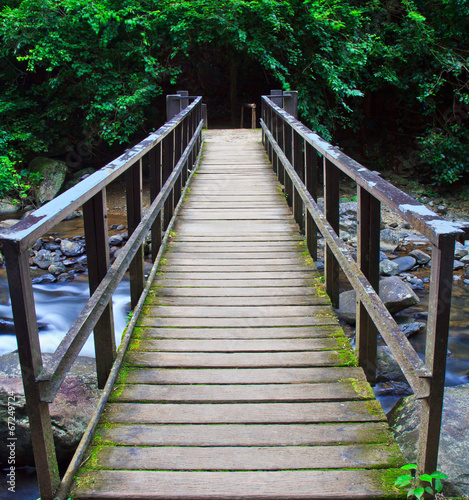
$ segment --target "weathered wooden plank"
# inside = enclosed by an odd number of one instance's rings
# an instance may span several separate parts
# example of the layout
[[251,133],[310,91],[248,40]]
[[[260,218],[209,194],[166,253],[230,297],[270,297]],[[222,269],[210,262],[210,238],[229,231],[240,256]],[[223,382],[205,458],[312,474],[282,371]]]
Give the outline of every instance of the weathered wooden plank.
[[224,242],[214,242],[210,243],[196,242],[182,242],[178,241],[169,243],[169,249],[168,253],[190,253],[194,255],[201,253],[216,253],[220,255],[234,252],[247,254],[252,253],[260,255],[268,253],[276,253],[299,250],[300,246],[297,242],[288,243],[286,242],[276,242],[266,241],[262,243],[262,252],[259,251],[259,243],[255,242],[232,242],[228,245]]
[[251,243],[260,241],[269,244],[275,244],[278,242],[291,242],[293,241],[302,242],[303,238],[297,233],[290,235],[283,232],[278,232],[274,234],[251,234],[248,236],[243,233],[228,235],[224,235],[190,234],[185,235],[178,233],[177,238],[177,243],[191,242],[206,243],[213,243],[228,242],[228,244],[239,242],[244,242]]
[[319,275],[314,269],[298,269],[278,267],[255,265],[216,265],[217,260],[213,260],[215,264],[210,266],[196,265],[184,265],[164,266],[158,274],[157,278],[162,277],[166,279],[182,277],[183,272],[185,278],[194,279],[236,279],[236,275],[240,279],[275,279],[280,280],[284,278],[297,278],[295,279],[308,278]]
[[138,338],[172,338],[189,339],[193,338],[198,339],[275,339],[298,338],[324,338],[332,336],[337,337],[342,337],[344,333],[338,324],[333,325],[299,326],[294,327],[290,326],[277,327],[279,326],[263,328],[264,327],[212,328],[176,328],[178,327],[166,328],[162,327],[158,328],[145,327],[138,330]]
[[241,340],[237,339],[180,340],[168,339],[162,340],[140,339],[133,350],[138,351],[163,351],[186,352],[266,352],[282,351],[284,352],[305,351],[311,351],[332,350],[340,348],[351,348],[348,340],[345,336],[341,338],[299,339],[245,339]]
[[301,326],[336,325],[339,322],[335,316],[315,317],[296,317],[263,317],[241,318],[185,318],[167,317],[163,318],[157,317],[142,317],[139,321],[138,326],[169,327],[169,328],[178,327],[205,328],[220,328],[243,327],[247,328],[266,327]]
[[[270,261],[274,259],[294,259],[302,263],[306,262],[303,256],[297,255],[290,249],[286,251],[279,251],[275,249],[267,252],[259,249],[259,245],[257,245],[257,250],[253,249],[249,252],[243,252],[238,248],[234,252],[232,248],[230,252],[223,252],[215,251],[209,247],[206,247],[204,251],[191,253],[190,260],[195,263],[200,260],[209,260],[216,264],[218,260],[234,260],[245,259],[247,264],[253,259],[257,260],[264,259]],[[188,259],[187,252],[176,251],[172,249],[166,254],[167,258],[171,255],[171,264],[181,259]]]
[[255,307],[249,306],[214,306],[210,307],[198,306],[173,306],[153,306],[145,309],[145,314],[147,318],[151,317],[190,318],[252,318],[267,317],[271,318],[284,317],[298,317],[303,318],[306,316],[335,316],[331,306],[259,306]]
[[259,368],[280,367],[338,366],[350,364],[353,359],[352,355],[346,351],[327,351],[315,352],[291,352],[285,353],[281,352],[231,353],[184,353],[162,352],[129,352],[127,356],[128,362],[136,366],[151,367],[179,367],[206,368],[210,367],[217,368],[240,368],[255,367]]
[[265,221],[231,221],[229,225],[224,221],[204,221],[186,220],[184,224],[179,224],[177,229],[178,235],[183,236],[191,235],[196,236],[203,234],[207,236],[230,236],[242,234],[247,235],[271,235],[275,238],[290,232],[295,229],[293,222],[286,221],[282,222],[276,221],[269,221],[270,223],[266,225]]
[[164,470],[284,470],[307,469],[335,469],[358,468],[397,467],[403,465],[397,444],[391,445],[364,445],[280,447],[153,447],[103,447],[96,452],[96,459],[101,469]]
[[368,422],[385,421],[386,417],[378,401],[348,401],[346,402],[289,403],[250,403],[228,404],[177,404],[167,403],[163,404],[143,403],[113,403],[108,405],[106,413],[106,421],[113,423],[213,423],[295,423]]
[[[220,288],[227,285],[225,280],[214,280],[206,279],[200,280],[182,279],[164,279],[164,273],[154,282],[155,287],[161,286],[166,288],[187,287],[209,287]],[[230,288],[241,288],[252,287],[257,288],[274,287],[279,285],[279,280],[273,279],[259,279],[255,280],[243,279],[231,279],[229,285]],[[317,279],[310,279],[286,278],[281,281],[281,287],[313,287],[317,285]]]
[[129,446],[297,446],[342,445],[356,443],[376,443],[389,444],[393,442],[392,435],[386,422],[365,422],[357,424],[344,423],[336,424],[272,424],[268,425],[258,424],[224,424],[216,425],[200,424],[196,425],[186,424],[176,424],[163,426],[146,424],[120,425],[99,429],[98,434],[102,443]]
[[[260,306],[305,305],[325,305],[330,304],[328,297],[320,297],[305,294],[305,295],[258,296],[248,297],[224,297],[202,296],[197,297],[191,296],[174,296],[152,297],[146,300],[146,305],[176,305],[181,306],[185,305],[200,306]],[[197,280],[197,275],[192,277]]]
[[218,369],[214,368],[208,369],[158,369],[148,368],[141,370],[132,370],[126,373],[124,378],[125,383],[134,384],[266,384],[289,383],[295,384],[302,383],[321,383],[336,382],[340,380],[355,379],[359,381],[365,380],[362,369],[355,367],[315,367],[311,368],[280,368],[248,369],[244,368],[234,369]]
[[99,492],[105,492],[105,498],[136,500],[179,500],[186,498],[193,500],[297,500],[301,499],[326,500],[332,499],[336,500],[392,498],[402,498],[402,493],[393,488],[393,483],[401,471],[385,469],[384,470],[311,471],[199,472],[118,471],[107,471],[85,472],[80,475],[71,495],[82,500],[96,498]]
[[356,384],[351,381],[347,383],[293,384],[235,385],[157,385],[153,384],[116,386],[117,395],[113,397],[112,402],[137,402],[141,401],[150,402],[209,403],[284,402],[297,402],[338,401],[368,399],[373,399],[375,395],[368,384]]
[[315,297],[317,293],[316,287],[306,286],[289,287],[285,286],[279,287],[240,287],[236,288],[230,287],[190,288],[166,288],[154,286],[151,293],[151,297],[224,297],[228,298],[249,297],[263,297],[286,296],[292,297],[295,296],[304,296]]

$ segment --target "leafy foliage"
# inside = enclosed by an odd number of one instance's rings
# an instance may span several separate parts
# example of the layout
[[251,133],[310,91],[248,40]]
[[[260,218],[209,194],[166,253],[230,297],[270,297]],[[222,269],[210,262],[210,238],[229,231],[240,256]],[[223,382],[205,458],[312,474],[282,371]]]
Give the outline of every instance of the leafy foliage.
[[[410,498],[415,498],[418,500],[422,499],[426,493],[433,496],[443,490],[443,486],[440,480],[448,478],[446,474],[436,471],[431,474],[423,474],[417,477],[415,475],[417,468],[417,464],[408,464],[400,468],[410,472],[409,474],[405,474],[398,477],[395,483],[395,486],[401,488],[408,488],[407,497]],[[429,485],[425,485],[425,483],[429,483]]]
[[[214,60],[224,61],[224,68],[245,68],[251,61],[274,82],[286,90],[299,89],[301,118],[328,139],[336,138],[347,129],[363,134],[370,128],[384,128],[396,134],[406,134],[408,123],[417,120],[429,130],[420,141],[422,157],[432,169],[435,182],[442,184],[454,182],[469,172],[468,163],[461,160],[468,156],[467,125],[463,119],[456,128],[444,120],[445,113],[456,102],[469,103],[468,82],[467,33],[469,29],[469,8],[466,1],[457,0],[206,0],[4,0],[0,16],[0,84],[4,90],[0,98],[0,154],[19,164],[38,152],[60,156],[79,142],[96,143],[98,138],[110,145],[129,142],[155,124],[155,110],[161,96],[189,78],[194,90],[216,86],[209,72]],[[441,168],[440,155],[451,158],[449,170]]]
[[11,198],[13,203],[31,203],[33,200],[33,192],[40,180],[40,174],[31,173],[26,170],[19,172],[15,169],[14,165],[8,157],[0,156],[0,197],[4,197]]

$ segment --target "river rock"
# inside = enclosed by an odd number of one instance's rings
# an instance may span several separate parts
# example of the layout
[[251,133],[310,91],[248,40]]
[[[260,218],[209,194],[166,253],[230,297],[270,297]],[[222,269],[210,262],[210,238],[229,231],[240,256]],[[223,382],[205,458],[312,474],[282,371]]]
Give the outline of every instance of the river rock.
[[410,337],[424,330],[426,326],[426,324],[422,322],[410,322],[412,323],[407,323],[400,325],[400,327],[403,332],[406,336],[406,337]]
[[[394,276],[381,280],[379,286],[379,296],[391,314],[394,314],[418,303],[420,299],[411,288],[398,277]],[[339,317],[350,324],[354,324],[356,320],[356,292],[353,290],[342,292],[339,296],[339,308],[335,311]]]
[[385,346],[378,346],[377,355],[377,382],[393,381],[394,382],[407,383],[405,377],[400,368],[398,363],[393,356],[391,351],[388,346],[384,345]]
[[[443,492],[446,498],[451,496],[464,497],[469,495],[469,442],[469,427],[465,424],[469,410],[469,384],[453,387],[446,387],[445,391],[439,452],[438,457],[438,470],[448,475],[448,479],[444,481],[445,486]],[[388,415],[388,419],[395,437],[408,463],[416,463],[418,435],[420,423],[420,401],[416,400],[415,396],[410,396],[401,399],[395,406]]]
[[397,233],[393,230],[389,229],[384,229],[380,231],[380,247],[382,251],[394,251],[399,245],[399,237]]
[[395,275],[399,273],[399,265],[393,261],[388,259],[385,259],[379,262],[379,270],[381,275],[390,276]]
[[413,257],[416,261],[416,263],[420,265],[424,265],[428,263],[431,259],[431,257],[427,254],[421,250],[417,249],[413,249],[409,254],[409,256]]
[[407,271],[413,268],[416,264],[416,260],[414,257],[410,256],[402,256],[404,257],[399,257],[393,260],[394,263],[398,265],[399,269],[399,273],[402,273]]
[[74,276],[73,273],[69,272],[65,272],[60,274],[57,276],[57,282],[59,282],[59,283],[72,281],[74,280]]
[[461,243],[457,242],[455,244],[455,249],[454,256],[456,260],[458,260],[466,256],[469,252],[469,246],[463,245]]
[[109,244],[112,246],[121,246],[124,241],[124,240],[122,236],[123,235],[117,234],[109,237]]
[[[51,419],[59,464],[68,464],[94,410],[100,395],[96,382],[95,365],[95,359],[86,357],[78,357],[57,395],[54,402],[50,406]],[[17,352],[0,356],[0,438],[3,443],[7,442],[7,425],[8,393],[12,391],[16,403],[15,408],[16,426],[15,433],[17,466],[34,466],[33,456],[29,431],[29,423],[27,415],[22,381]],[[5,466],[6,453],[2,453],[0,457],[1,465]],[[43,353],[43,359],[48,360],[52,355]]]
[[52,252],[48,250],[44,249],[40,250],[39,250],[33,260],[33,264],[44,270],[49,268],[49,267],[53,262],[54,260]]
[[56,280],[55,276],[49,273],[47,273],[33,279],[32,282],[34,284],[47,284],[56,282]]
[[49,266],[48,271],[55,276],[57,276],[61,274],[66,272],[66,266],[61,262],[54,262]]
[[456,260],[454,260],[453,263],[453,270],[456,270],[461,269],[465,267],[465,264],[463,262]]
[[76,242],[68,240],[69,239],[63,239],[60,244],[60,249],[62,253],[68,257],[72,257],[80,255],[84,253],[84,249],[83,246]]
[[18,203],[15,204],[6,199],[2,199],[4,200],[0,200],[0,215],[3,215],[15,213],[19,211],[21,207],[22,206]]
[[35,193],[36,202],[41,205],[53,199],[59,191],[65,179],[67,171],[67,164],[60,160],[41,157],[37,157],[30,162],[29,170],[34,173],[38,173],[42,175],[42,179],[39,184],[39,187]]

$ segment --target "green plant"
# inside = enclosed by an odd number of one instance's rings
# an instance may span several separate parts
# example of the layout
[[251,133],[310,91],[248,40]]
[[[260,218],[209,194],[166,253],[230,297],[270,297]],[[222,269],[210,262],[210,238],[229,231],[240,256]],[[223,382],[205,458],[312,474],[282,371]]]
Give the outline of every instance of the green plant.
[[[395,486],[401,488],[406,488],[410,486],[407,493],[407,497],[411,498],[415,497],[419,500],[427,493],[433,495],[433,496],[442,491],[443,487],[441,480],[448,477],[446,474],[436,471],[431,474],[423,474],[417,477],[416,475],[417,465],[415,464],[406,464],[400,468],[406,471],[410,471],[410,473],[404,474],[398,477],[395,482]],[[429,486],[422,485],[422,483],[429,483]]]
[[19,173],[15,168],[14,163],[6,156],[0,156],[0,197],[9,197],[14,204],[23,203],[31,203],[33,200],[32,193],[37,186],[41,178],[41,175],[37,173],[32,173],[26,170],[21,170]]

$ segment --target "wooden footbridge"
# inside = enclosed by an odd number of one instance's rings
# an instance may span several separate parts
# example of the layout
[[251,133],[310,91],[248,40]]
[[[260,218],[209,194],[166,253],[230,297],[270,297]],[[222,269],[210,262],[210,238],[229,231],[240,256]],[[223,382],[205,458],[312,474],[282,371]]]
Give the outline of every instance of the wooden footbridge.
[[[433,214],[423,213],[419,204],[322,141],[287,112],[294,96],[277,93],[263,101],[262,135],[248,137],[234,130],[217,142],[208,135],[202,147],[202,110],[199,98],[192,100],[184,93],[171,99],[184,109],[147,140],[83,182],[64,207],[41,208],[20,227],[3,236],[9,278],[24,277],[11,291],[42,500],[71,499],[347,499],[402,498],[393,485],[404,461],[387,425],[386,417],[368,382],[374,380],[377,330],[381,333],[423,404],[419,456],[420,470],[436,469],[444,374],[444,358],[449,306],[447,293],[452,281],[446,259],[456,236],[464,233]],[[51,366],[43,366],[37,348],[37,330],[31,310],[32,293],[25,277],[25,250],[34,238],[84,202],[91,299],[55,354]],[[379,200],[386,200],[435,244],[432,292],[439,309],[429,312],[427,357],[423,364],[376,295],[379,218]],[[92,329],[96,335],[98,379],[104,392],[77,452],[59,485],[47,407]],[[126,170],[130,240],[109,271],[105,209],[105,184]],[[353,260],[338,236],[338,168],[358,181],[360,222],[358,263]],[[118,352],[114,353],[110,295],[130,264],[133,315]],[[339,267],[358,293],[357,347],[354,351],[339,325],[332,306],[337,300]],[[149,167],[152,205],[143,216],[141,209],[142,166]],[[316,206],[318,152],[324,161],[325,214]],[[154,265],[147,282],[144,278],[142,245],[150,229]],[[318,230],[325,238],[325,277],[315,268]]]

